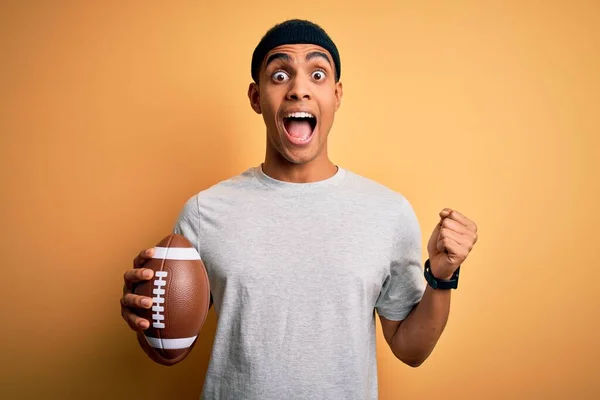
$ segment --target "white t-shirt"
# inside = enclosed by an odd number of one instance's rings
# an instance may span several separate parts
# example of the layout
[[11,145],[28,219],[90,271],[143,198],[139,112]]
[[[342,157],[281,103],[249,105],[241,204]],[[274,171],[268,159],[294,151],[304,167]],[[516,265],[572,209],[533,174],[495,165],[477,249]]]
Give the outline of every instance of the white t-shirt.
[[173,231],[185,235],[197,249],[207,269],[218,320],[214,344],[201,398],[225,400],[257,400],[378,399],[375,311],[389,320],[403,320],[422,297],[426,285],[422,275],[420,226],[410,203],[400,194],[380,184],[340,167],[333,177],[315,183],[293,183],[278,181],[264,174],[260,165],[198,193],[187,201]]

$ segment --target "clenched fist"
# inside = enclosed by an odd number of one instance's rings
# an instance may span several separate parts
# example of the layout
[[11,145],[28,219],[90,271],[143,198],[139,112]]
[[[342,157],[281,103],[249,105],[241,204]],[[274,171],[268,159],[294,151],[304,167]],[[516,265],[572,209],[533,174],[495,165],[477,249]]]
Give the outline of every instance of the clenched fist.
[[429,254],[430,266],[432,274],[437,278],[446,280],[451,279],[452,275],[465,260],[472,249],[478,238],[477,232],[478,228],[474,222],[457,211],[445,207],[439,214],[441,219],[435,228],[429,240],[427,248]]

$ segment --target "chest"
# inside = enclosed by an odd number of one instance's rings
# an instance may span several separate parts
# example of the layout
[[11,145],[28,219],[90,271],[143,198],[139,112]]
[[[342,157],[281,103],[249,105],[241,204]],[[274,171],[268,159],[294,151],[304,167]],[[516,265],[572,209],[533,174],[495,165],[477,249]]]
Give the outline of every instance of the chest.
[[357,213],[347,209],[329,210],[325,212],[300,206],[288,205],[286,209],[273,210],[263,209],[230,210],[227,218],[219,219],[218,223],[206,224],[203,238],[202,255],[217,296],[221,296],[228,287],[248,296],[263,296],[274,291],[286,293],[300,292],[304,295],[317,294],[320,298],[334,290],[336,296],[360,293],[365,297],[374,301],[379,293],[389,269],[392,234],[390,227],[365,213]]

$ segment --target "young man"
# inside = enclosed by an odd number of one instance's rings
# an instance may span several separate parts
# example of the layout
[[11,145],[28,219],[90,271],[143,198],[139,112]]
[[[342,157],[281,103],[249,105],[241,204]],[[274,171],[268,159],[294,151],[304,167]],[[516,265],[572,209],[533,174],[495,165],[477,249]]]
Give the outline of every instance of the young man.
[[[322,28],[305,20],[289,20],[270,29],[254,51],[251,70],[253,79],[248,91],[251,108],[264,118],[267,136],[265,162],[198,193],[186,202],[173,231],[184,235],[196,246],[207,268],[218,322],[211,359],[203,388],[202,399],[374,399],[378,398],[375,309],[381,320],[384,337],[397,358],[416,368],[432,351],[445,326],[449,312],[450,290],[456,286],[458,271],[477,239],[475,223],[454,210],[444,209],[428,243],[427,282],[422,278],[420,225],[409,202],[402,195],[333,163],[327,155],[327,137],[342,99],[341,64],[337,47]],[[149,248],[133,260],[136,268],[126,272],[122,315],[132,328],[140,333],[149,323],[135,315],[135,308],[142,306],[142,298],[129,293],[131,283],[145,279],[143,263],[153,253]]]

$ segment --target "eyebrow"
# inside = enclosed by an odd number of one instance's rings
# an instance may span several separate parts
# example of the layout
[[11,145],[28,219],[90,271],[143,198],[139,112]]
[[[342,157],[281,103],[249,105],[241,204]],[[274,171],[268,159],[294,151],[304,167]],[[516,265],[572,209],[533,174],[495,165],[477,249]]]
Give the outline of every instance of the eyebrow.
[[287,54],[281,53],[275,53],[268,57],[265,68],[268,67],[269,64],[274,61],[280,59],[287,62],[290,62],[290,58]]
[[[265,68],[272,62],[276,60],[282,60],[286,62],[290,62],[291,58],[287,54],[283,53],[275,53],[268,57]],[[331,62],[329,58],[325,53],[318,51],[314,51],[306,54],[306,61],[309,61],[315,58],[322,58],[326,60],[331,66]]]
[[318,51],[314,51],[307,54],[306,59],[306,61],[309,61],[315,58],[322,58],[326,60],[330,65],[331,67],[331,62],[329,58],[325,53]]

